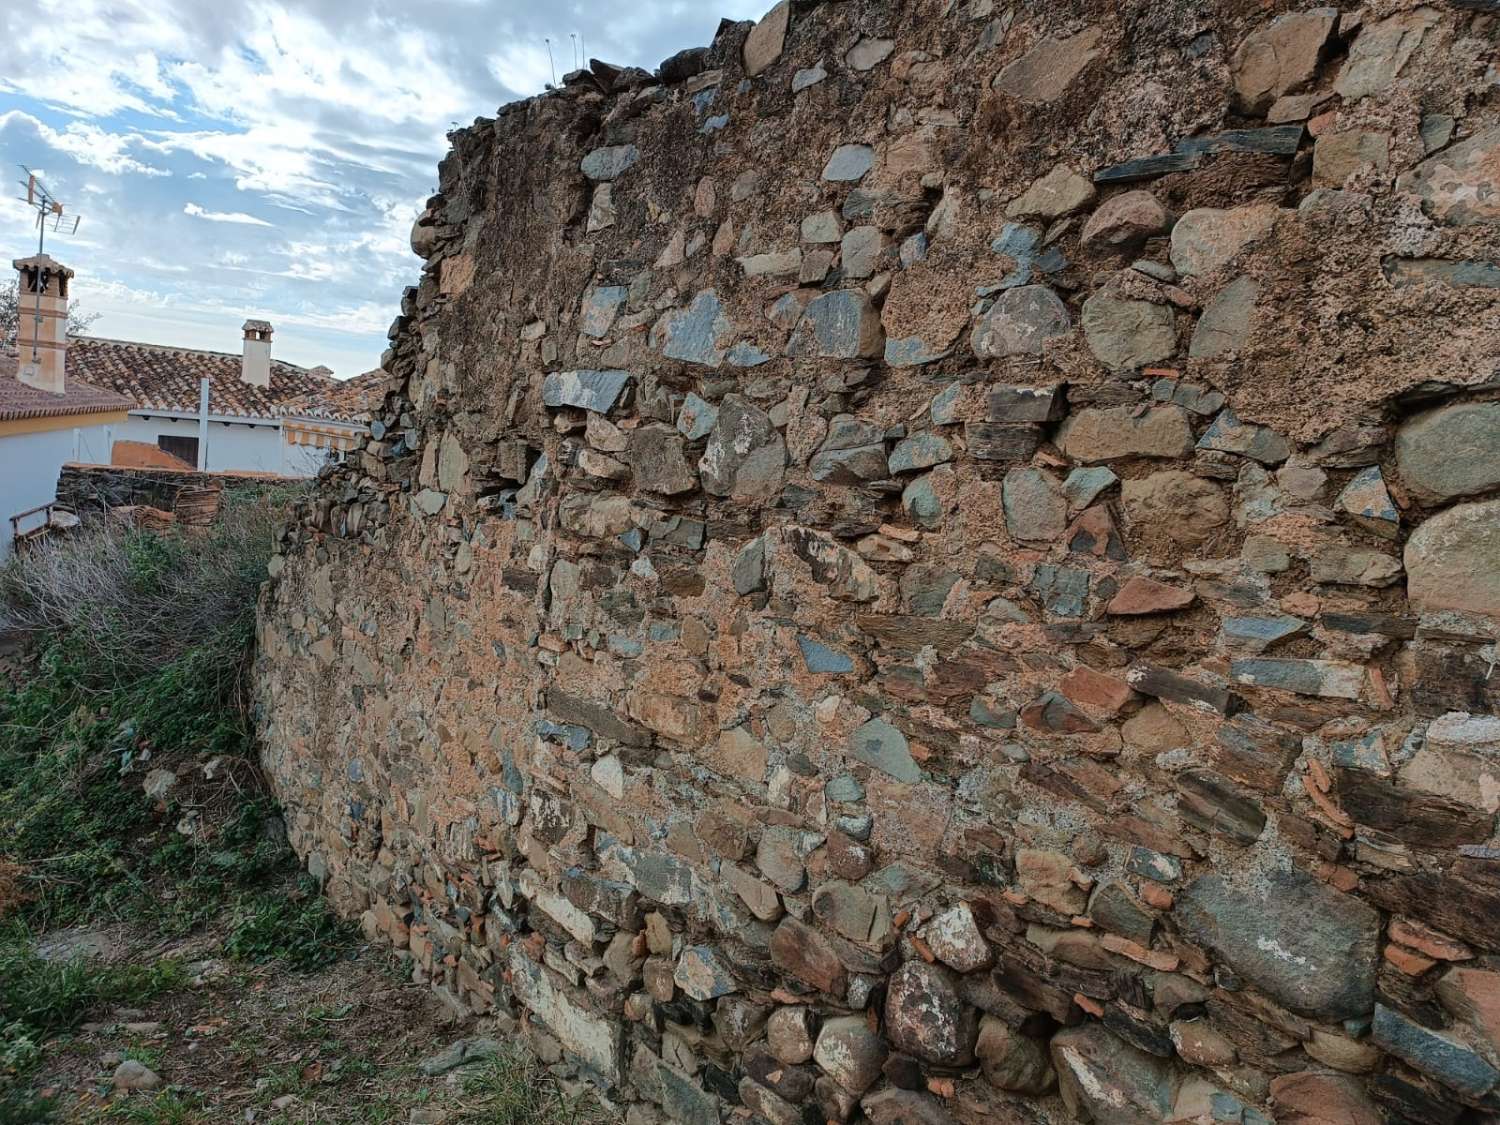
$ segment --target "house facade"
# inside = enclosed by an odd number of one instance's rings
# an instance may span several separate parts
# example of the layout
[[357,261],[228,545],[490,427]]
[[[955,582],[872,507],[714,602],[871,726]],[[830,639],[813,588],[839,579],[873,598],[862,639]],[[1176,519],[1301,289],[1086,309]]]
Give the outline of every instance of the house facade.
[[255,472],[287,477],[310,477],[331,459],[341,459],[366,433],[368,410],[360,394],[375,383],[368,376],[340,383],[327,368],[305,368],[270,358],[272,328],[266,321],[252,320],[245,323],[241,355],[86,336],[71,341],[67,353],[68,366],[79,377],[129,398],[133,403],[127,422],[115,435],[117,440],[155,447],[190,467],[212,472]]
[[0,348],[0,559],[9,554],[17,537],[35,536],[63,517],[50,509],[61,465],[71,460],[108,460],[115,436],[127,423],[131,400],[115,392],[69,376],[65,366],[67,304],[72,273],[44,254],[14,261],[19,276],[21,317],[16,348]]
[[68,338],[66,324],[73,272],[45,254],[13,261],[20,282],[17,346],[0,350],[0,558],[11,551],[14,539],[38,533],[68,516],[52,511],[59,471],[66,462],[269,475],[292,478],[309,477],[355,448],[367,432],[370,412],[384,393],[386,374],[378,370],[341,382],[326,367],[305,368],[272,358],[273,326],[262,320],[245,321],[240,354],[90,337]]

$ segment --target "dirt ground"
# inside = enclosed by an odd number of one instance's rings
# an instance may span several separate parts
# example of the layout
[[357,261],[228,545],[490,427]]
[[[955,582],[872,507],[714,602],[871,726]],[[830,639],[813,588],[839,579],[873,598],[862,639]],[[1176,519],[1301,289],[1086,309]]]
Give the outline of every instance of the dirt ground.
[[[91,1122],[120,1120],[175,1125],[188,1122],[323,1123],[438,1122],[464,1120],[469,1111],[461,1070],[430,1079],[418,1072],[417,1063],[474,1029],[455,1026],[427,988],[406,980],[406,971],[388,951],[366,946],[324,970],[301,975],[277,966],[246,966],[218,959],[219,936],[205,933],[165,946],[134,940],[138,935],[113,930],[103,935],[114,956],[143,961],[179,957],[187,967],[187,983],[138,1008],[101,1011],[73,1034],[50,1042],[34,1085],[57,1101],[54,1120]],[[165,1083],[156,1092],[111,1090],[112,1072],[124,1058],[138,1059]]]

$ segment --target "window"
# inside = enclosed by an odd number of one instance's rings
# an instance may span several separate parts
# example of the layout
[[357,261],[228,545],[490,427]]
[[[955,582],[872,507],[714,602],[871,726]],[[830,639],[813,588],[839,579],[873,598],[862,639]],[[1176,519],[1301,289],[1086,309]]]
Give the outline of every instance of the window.
[[185,462],[190,466],[196,468],[198,463],[199,438],[195,437],[164,435],[159,435],[157,444],[159,449]]

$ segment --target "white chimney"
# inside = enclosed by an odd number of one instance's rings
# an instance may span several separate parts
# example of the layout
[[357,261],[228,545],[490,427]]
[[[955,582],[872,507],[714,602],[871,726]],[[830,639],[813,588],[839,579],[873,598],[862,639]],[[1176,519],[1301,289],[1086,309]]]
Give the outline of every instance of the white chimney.
[[270,386],[270,364],[272,328],[269,322],[258,320],[247,320],[243,326],[244,336],[242,373],[241,378],[246,383],[263,389]]

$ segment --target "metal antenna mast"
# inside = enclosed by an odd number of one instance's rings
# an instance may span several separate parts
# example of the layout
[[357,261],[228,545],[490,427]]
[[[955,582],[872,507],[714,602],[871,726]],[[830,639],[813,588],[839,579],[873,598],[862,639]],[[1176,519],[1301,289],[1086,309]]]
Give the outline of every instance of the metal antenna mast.
[[579,60],[579,45],[576,33],[569,32],[573,54],[574,65],[574,69],[581,69],[583,64]]
[[[20,165],[28,178],[20,184],[27,190],[23,202],[36,211],[38,236],[38,257],[44,256],[46,227],[50,221],[54,233],[62,233],[65,222],[65,206],[45,189],[35,173],[25,166]],[[34,365],[39,359],[38,343],[43,322],[41,303],[51,281],[49,270],[38,268],[35,284],[35,307],[31,354],[31,361]],[[81,221],[81,215],[74,215],[68,234],[75,234]]]
[[552,53],[550,37],[544,37],[544,41],[547,46],[547,50],[549,58],[549,66],[552,78],[552,86],[556,87],[556,81],[555,64]]
[[[36,224],[38,231],[38,255],[44,254],[44,243],[47,224],[50,220],[54,233],[60,233],[64,223],[65,206],[46,190],[35,173],[25,166],[21,165],[28,178],[20,184],[26,190],[25,203],[37,212]],[[81,216],[75,214],[69,234],[75,234],[81,221]]]

